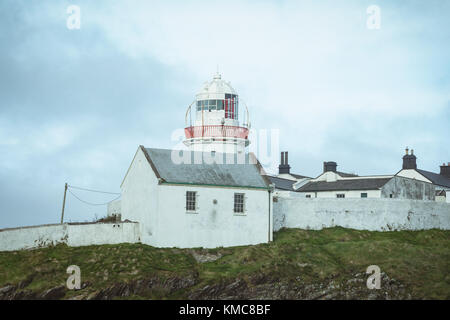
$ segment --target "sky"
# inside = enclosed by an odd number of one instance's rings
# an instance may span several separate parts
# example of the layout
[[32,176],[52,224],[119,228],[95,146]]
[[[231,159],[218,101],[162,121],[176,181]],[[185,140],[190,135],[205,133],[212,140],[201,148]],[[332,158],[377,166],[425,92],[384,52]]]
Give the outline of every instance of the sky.
[[[205,81],[211,80],[217,69],[247,103],[253,130],[279,133],[277,151],[288,151],[291,172],[314,177],[321,173],[323,161],[337,161],[338,170],[362,175],[379,174],[394,174],[400,170],[405,147],[414,149],[420,169],[439,172],[439,165],[450,160],[450,1],[335,1],[100,1],[34,1],[2,0],[0,8],[0,228],[60,222],[64,184],[119,193],[121,182],[139,145],[156,148],[173,148],[178,142],[173,135],[184,127],[186,110]],[[68,193],[65,214],[66,221],[91,221],[107,214],[105,205],[89,206]],[[72,190],[80,199],[97,204],[109,202],[117,196]],[[80,7],[80,29],[68,29],[67,21],[73,13],[66,10],[72,5]],[[366,11],[372,4],[379,8],[379,29],[369,28],[374,14]],[[274,172],[277,162],[266,165],[267,171]]]

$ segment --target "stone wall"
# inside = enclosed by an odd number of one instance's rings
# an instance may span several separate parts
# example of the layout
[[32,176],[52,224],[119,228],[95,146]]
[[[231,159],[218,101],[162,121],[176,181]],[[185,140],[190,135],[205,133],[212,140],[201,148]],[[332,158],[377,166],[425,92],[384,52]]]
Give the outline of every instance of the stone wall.
[[5,229],[0,230],[0,251],[9,251],[45,247],[64,243],[70,246],[79,246],[124,243],[135,243],[140,241],[139,232],[139,224],[132,222],[123,222],[119,223],[69,223]]
[[289,228],[311,229],[318,230],[325,228],[338,226],[361,230],[383,231],[398,230],[446,229],[450,229],[450,205],[443,202],[401,199],[373,199],[369,198],[363,199],[308,199],[297,197],[278,197],[274,205],[274,232],[284,227]]

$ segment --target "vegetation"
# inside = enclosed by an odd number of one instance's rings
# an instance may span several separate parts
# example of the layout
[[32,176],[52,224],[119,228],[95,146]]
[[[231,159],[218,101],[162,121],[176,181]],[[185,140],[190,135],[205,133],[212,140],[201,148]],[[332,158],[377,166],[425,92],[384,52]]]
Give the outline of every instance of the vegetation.
[[[79,247],[69,247],[65,245],[26,251],[0,252],[0,288],[11,285],[35,292],[41,292],[54,287],[65,285],[68,275],[65,271],[69,265],[78,265],[81,270],[81,276],[85,289],[78,291],[66,291],[63,298],[69,298],[79,295],[82,291],[84,299],[116,283],[127,283],[141,279],[195,278],[195,282],[190,286],[182,286],[176,290],[154,289],[138,296],[130,294],[127,298],[165,298],[169,299],[186,298],[193,292],[206,286],[239,279],[248,280],[256,275],[287,283],[300,277],[305,284],[318,282],[332,278],[338,281],[347,281],[354,273],[364,273],[368,265],[378,265],[383,272],[407,286],[409,292],[413,298],[440,299],[450,299],[450,232],[440,230],[380,232],[359,231],[341,228],[332,228],[318,231],[287,229],[275,233],[274,242],[262,245],[211,249],[162,249],[140,244],[128,244]],[[200,262],[198,256],[213,257]]]

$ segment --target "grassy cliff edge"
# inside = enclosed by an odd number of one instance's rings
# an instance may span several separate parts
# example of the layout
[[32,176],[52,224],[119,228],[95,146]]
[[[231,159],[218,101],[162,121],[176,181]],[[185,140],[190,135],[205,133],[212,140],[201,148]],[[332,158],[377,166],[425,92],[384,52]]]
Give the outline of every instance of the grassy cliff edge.
[[[157,248],[140,244],[129,244],[76,247],[59,246],[26,251],[0,252],[0,299],[450,299],[450,231],[437,230],[413,231],[374,232],[337,228],[331,228],[318,231],[291,229],[284,229],[274,234],[274,242],[262,245],[211,249],[197,249]],[[366,286],[366,268],[370,265],[378,265],[383,273],[380,290],[369,290]],[[68,275],[65,270],[71,265],[78,265],[81,270],[82,290],[68,290],[65,286]]]

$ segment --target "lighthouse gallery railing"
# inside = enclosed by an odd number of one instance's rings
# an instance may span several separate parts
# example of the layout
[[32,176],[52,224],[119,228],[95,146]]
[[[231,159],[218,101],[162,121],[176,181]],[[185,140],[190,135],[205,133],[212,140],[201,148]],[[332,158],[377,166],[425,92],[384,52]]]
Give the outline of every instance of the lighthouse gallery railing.
[[249,132],[248,128],[236,126],[216,125],[206,125],[202,126],[193,126],[185,128],[185,134],[188,139],[194,138],[207,137],[231,137],[236,138],[247,139]]

